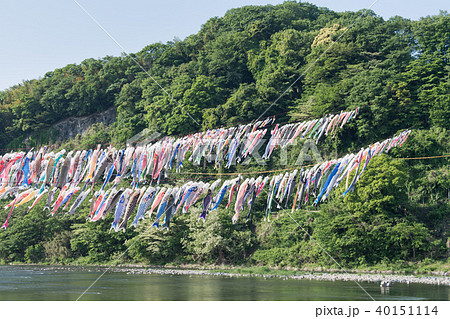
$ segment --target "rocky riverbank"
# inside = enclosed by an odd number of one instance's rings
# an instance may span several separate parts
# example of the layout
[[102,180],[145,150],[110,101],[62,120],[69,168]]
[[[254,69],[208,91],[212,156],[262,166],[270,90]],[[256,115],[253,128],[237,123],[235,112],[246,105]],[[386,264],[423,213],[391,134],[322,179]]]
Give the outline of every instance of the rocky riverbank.
[[271,278],[277,278],[285,280],[321,280],[334,281],[338,280],[345,281],[368,282],[377,282],[381,284],[384,283],[390,285],[397,283],[412,284],[425,284],[450,286],[450,278],[447,276],[428,276],[400,275],[372,274],[329,273],[307,273],[295,275],[261,274],[231,273],[224,271],[196,270],[184,269],[146,268],[148,269],[133,268],[115,268],[111,271],[121,271],[132,275],[135,274],[148,274],[171,275],[207,276],[243,277],[261,277],[266,279]]
[[387,287],[396,283],[409,284],[424,284],[450,286],[450,278],[445,272],[440,275],[431,274],[425,275],[407,275],[387,273],[387,272],[370,273],[328,272],[322,271],[318,272],[310,271],[290,271],[291,274],[282,274],[274,272],[264,273],[258,273],[258,270],[251,268],[244,270],[231,269],[230,271],[218,268],[206,269],[196,269],[181,267],[151,267],[140,265],[127,265],[110,267],[106,265],[100,266],[63,265],[21,264],[16,264],[16,266],[37,266],[44,270],[61,271],[74,270],[86,272],[100,272],[104,271],[113,272],[124,272],[131,275],[148,274],[167,275],[172,276],[176,275],[195,276],[220,276],[233,278],[244,277],[260,277],[266,279],[271,279],[276,278],[286,280],[312,280],[335,281],[374,282]]

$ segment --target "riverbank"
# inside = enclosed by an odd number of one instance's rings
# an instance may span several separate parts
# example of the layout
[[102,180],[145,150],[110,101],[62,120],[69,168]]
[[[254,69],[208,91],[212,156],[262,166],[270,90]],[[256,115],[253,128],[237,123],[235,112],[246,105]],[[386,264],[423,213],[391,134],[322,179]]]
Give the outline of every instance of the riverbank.
[[[348,270],[331,271],[327,270],[321,271],[274,269],[267,267],[238,267],[228,268],[217,266],[187,265],[167,266],[150,266],[134,264],[112,266],[104,265],[51,265],[35,264],[35,266],[43,267],[43,269],[51,268],[55,270],[70,270],[74,268],[89,272],[96,271],[100,268],[113,272],[123,272],[132,275],[153,274],[169,276],[179,275],[192,276],[220,276],[233,278],[244,277],[260,277],[266,279],[276,278],[286,280],[304,280],[337,281],[374,282],[380,283],[384,282],[394,286],[396,283],[409,284],[422,284],[450,286],[450,278],[447,273],[438,272],[437,274],[397,274],[392,271],[364,271]],[[14,264],[18,266],[30,266],[30,264]]]
[[374,282],[387,282],[392,285],[396,283],[413,284],[425,284],[450,286],[450,277],[446,276],[424,276],[404,275],[382,274],[352,273],[336,273],[324,272],[320,273],[312,272],[297,272],[297,274],[268,273],[248,272],[239,272],[229,271],[225,269],[221,270],[206,270],[163,268],[117,268],[113,271],[123,271],[129,274],[149,274],[172,275],[207,276],[245,277],[262,277],[266,279],[271,278],[277,278],[287,280],[316,280],[339,281]]

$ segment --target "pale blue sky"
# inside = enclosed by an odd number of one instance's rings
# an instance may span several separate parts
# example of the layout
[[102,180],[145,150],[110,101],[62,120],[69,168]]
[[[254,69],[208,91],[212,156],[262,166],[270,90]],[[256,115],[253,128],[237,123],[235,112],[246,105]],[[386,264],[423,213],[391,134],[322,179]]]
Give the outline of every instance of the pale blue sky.
[[[71,63],[78,63],[88,58],[99,58],[109,55],[118,56],[122,51],[76,4],[73,0],[0,0],[0,91],[24,80],[42,77],[47,72]],[[182,39],[191,34],[198,32],[202,24],[214,16],[223,16],[228,9],[249,5],[279,4],[284,0],[224,0],[220,1],[202,0],[76,0],[129,52],[137,52],[147,45],[156,42],[167,42],[177,37]],[[378,0],[371,9],[386,19],[392,16],[398,15],[415,20],[422,16],[438,14],[440,10],[450,11],[450,0]],[[354,11],[371,6],[375,0],[309,0],[308,2],[337,11]]]

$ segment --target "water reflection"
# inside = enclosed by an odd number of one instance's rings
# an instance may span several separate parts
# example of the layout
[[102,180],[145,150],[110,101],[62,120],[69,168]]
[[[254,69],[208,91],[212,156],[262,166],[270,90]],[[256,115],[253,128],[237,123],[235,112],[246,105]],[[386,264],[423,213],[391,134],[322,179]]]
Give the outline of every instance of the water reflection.
[[[246,277],[240,278],[215,276],[140,274],[128,274],[124,272],[107,272],[80,300],[133,300],[146,301],[169,300],[179,301],[228,300],[317,300],[321,301],[334,300],[369,300],[369,296],[353,282],[301,280],[266,279],[259,277]],[[32,266],[28,267],[18,266],[0,266],[0,300],[75,300],[96,280],[103,270],[99,268],[80,267],[58,268]],[[379,283],[360,282],[361,286],[376,300],[449,300],[450,290],[448,286],[441,286],[412,284],[408,285],[395,283],[390,287],[380,287]]]
[[381,293],[383,295],[389,295],[390,291],[390,287],[380,287]]

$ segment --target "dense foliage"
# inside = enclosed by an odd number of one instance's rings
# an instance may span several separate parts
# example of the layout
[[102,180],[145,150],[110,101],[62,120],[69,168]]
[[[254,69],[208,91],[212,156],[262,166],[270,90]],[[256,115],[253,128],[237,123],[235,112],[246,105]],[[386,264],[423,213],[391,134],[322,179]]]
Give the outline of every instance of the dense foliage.
[[[120,145],[144,128],[173,135],[254,120],[267,110],[263,117],[278,114],[278,122],[317,116],[361,107],[361,113],[332,139],[326,139],[321,149],[323,158],[331,158],[388,137],[402,129],[413,127],[414,131],[406,144],[390,154],[373,160],[354,193],[344,198],[332,198],[317,210],[306,208],[291,215],[282,209],[270,224],[262,220],[265,198],[258,198],[253,221],[247,224],[231,224],[231,213],[222,208],[207,218],[205,223],[198,221],[198,211],[176,216],[169,231],[148,230],[149,222],[125,233],[108,233],[112,217],[97,223],[85,222],[86,208],[75,216],[48,217],[39,206],[26,215],[26,208],[16,209],[7,231],[0,231],[0,261],[35,261],[92,263],[112,261],[123,253],[126,260],[152,263],[185,262],[249,263],[277,266],[301,266],[307,263],[333,264],[331,257],[346,265],[354,266],[448,258],[450,202],[450,183],[448,158],[408,161],[399,158],[450,154],[450,17],[446,12],[412,21],[397,16],[386,21],[371,11],[338,13],[306,3],[289,1],[277,6],[250,6],[230,10],[222,17],[209,19],[197,33],[182,40],[152,44],[133,55],[87,60],[49,72],[40,79],[24,82],[0,93],[0,148],[31,147],[51,142],[50,127],[55,123],[70,116],[88,115],[113,107],[117,107],[117,122],[108,128],[98,125],[84,136],[68,142],[65,147],[91,148],[98,142]],[[298,156],[301,145],[290,148],[287,165],[292,165]],[[266,164],[271,168],[276,167],[282,154]],[[261,170],[256,165],[232,169]],[[5,219],[8,211],[1,211],[0,217]]]

